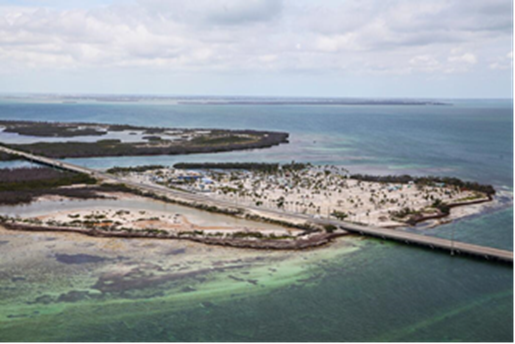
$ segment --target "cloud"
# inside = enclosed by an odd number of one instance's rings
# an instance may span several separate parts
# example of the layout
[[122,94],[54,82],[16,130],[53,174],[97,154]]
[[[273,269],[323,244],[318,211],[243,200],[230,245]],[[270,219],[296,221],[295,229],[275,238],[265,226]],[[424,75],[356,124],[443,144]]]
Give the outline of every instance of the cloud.
[[[358,44],[353,47],[357,50],[383,50],[413,46],[425,46],[437,44],[452,44],[467,43],[474,39],[486,39],[496,36],[510,36],[512,29],[511,2],[504,0],[483,1],[479,0],[464,1],[458,0],[406,1],[382,1],[366,0],[360,1],[351,0],[339,3],[335,6],[321,6],[315,9],[307,8],[298,20],[310,30],[319,33],[327,40],[352,35]],[[347,45],[341,45],[342,50],[346,49]]]
[[482,64],[492,69],[501,69],[508,65],[507,59],[497,61],[498,52],[511,48],[511,2],[503,0],[431,0],[392,0],[388,1],[356,0],[315,2],[304,0],[197,0],[179,1],[157,0],[140,0],[133,3],[117,3],[87,8],[76,5],[71,8],[32,6],[0,6],[0,63],[5,71],[23,73],[26,69],[71,70],[133,69],[162,71],[172,73],[258,73],[264,72],[285,73],[404,74],[415,73],[447,73],[455,71],[468,71]]
[[190,22],[219,25],[239,25],[251,23],[267,22],[280,16],[283,5],[281,0],[198,0],[180,1],[158,0],[139,0],[139,5],[150,13],[157,14],[177,21],[186,22]]
[[473,65],[477,63],[477,59],[475,55],[471,53],[465,53],[461,55],[454,55],[449,57],[448,60],[448,61],[458,63],[462,63],[470,65]]
[[420,56],[416,56],[409,60],[410,65],[415,67],[419,67],[426,70],[434,70],[440,66],[440,64],[438,60],[432,56],[430,55],[418,55]]
[[507,55],[501,56],[496,58],[495,61],[489,64],[489,68],[495,70],[507,70],[512,68],[513,64],[513,52],[511,51],[506,54]]

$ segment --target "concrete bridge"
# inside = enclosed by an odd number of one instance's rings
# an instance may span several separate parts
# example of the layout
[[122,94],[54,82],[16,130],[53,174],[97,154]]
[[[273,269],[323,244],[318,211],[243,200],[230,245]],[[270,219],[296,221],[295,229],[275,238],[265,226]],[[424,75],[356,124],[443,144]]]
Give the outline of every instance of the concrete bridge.
[[265,209],[252,206],[242,206],[235,203],[213,199],[205,195],[188,193],[161,187],[128,181],[110,174],[64,162],[0,146],[0,151],[20,157],[29,161],[59,169],[87,174],[107,182],[123,183],[140,190],[147,191],[183,200],[221,207],[236,208],[257,211],[266,216],[267,214],[274,218],[278,217],[286,221],[307,221],[323,225],[331,225],[351,233],[394,241],[410,245],[416,245],[449,253],[450,255],[460,254],[483,258],[489,260],[513,264],[513,252],[489,247],[459,242],[452,240],[398,230],[360,225],[338,220],[316,218],[303,214],[291,213],[270,209]]
[[336,226],[340,223],[340,228],[344,228],[348,232],[382,239],[394,241],[404,244],[422,246],[431,249],[445,251],[452,255],[466,255],[513,264],[513,252],[484,246],[460,242],[452,240],[423,235],[416,233],[412,233],[401,230],[356,225],[351,223],[345,223],[342,225],[340,221],[333,221],[329,220],[330,223]]

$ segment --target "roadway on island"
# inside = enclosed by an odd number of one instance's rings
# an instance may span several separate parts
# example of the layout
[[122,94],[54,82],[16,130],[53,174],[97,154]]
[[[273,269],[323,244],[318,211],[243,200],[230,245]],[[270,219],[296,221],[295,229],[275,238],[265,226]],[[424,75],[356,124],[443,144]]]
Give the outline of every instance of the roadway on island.
[[236,203],[214,199],[205,195],[195,194],[167,188],[129,181],[107,173],[65,162],[11,149],[0,145],[0,151],[19,156],[27,160],[52,167],[75,172],[84,173],[108,182],[122,183],[141,190],[155,192],[181,199],[219,207],[234,208],[241,208],[265,215],[269,214],[273,219],[278,217],[287,221],[307,221],[322,225],[332,225],[348,232],[410,244],[422,246],[433,249],[437,249],[449,252],[453,254],[464,254],[513,264],[513,252],[489,247],[471,244],[399,230],[361,225],[332,219],[318,218],[309,215],[282,211],[248,205],[240,205]]

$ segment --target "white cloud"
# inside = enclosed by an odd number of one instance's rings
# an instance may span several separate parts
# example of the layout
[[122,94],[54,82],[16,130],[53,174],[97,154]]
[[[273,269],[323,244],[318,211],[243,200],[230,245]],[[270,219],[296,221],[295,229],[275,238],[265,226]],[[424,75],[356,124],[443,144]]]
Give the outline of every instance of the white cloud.
[[429,55],[418,55],[420,56],[416,56],[409,61],[411,65],[418,66],[431,67],[439,65],[439,62],[433,57]]
[[510,51],[504,56],[499,57],[494,60],[495,61],[489,64],[489,68],[495,70],[507,70],[512,68],[513,64],[513,55],[512,51]]
[[239,71],[257,73],[262,70],[289,73],[293,71],[311,73],[369,73],[373,74],[444,73],[451,71],[468,71],[473,66],[483,63],[493,69],[512,64],[490,57],[492,51],[506,51],[511,44],[511,3],[504,0],[431,0],[393,0],[389,1],[357,0],[316,2],[303,0],[197,0],[179,1],[157,0],[140,0],[134,3],[123,5],[117,4],[87,9],[76,8],[68,9],[13,6],[0,6],[0,64],[4,70],[23,72],[26,68],[87,70],[96,69],[130,68],[198,73]]
[[477,59],[475,55],[471,53],[465,53],[461,55],[453,55],[448,58],[448,62],[461,63],[467,64],[469,65],[473,65],[477,63]]
[[347,33],[342,35],[322,36],[318,37],[315,44],[317,50],[324,52],[335,52],[349,50],[358,50],[355,40],[356,38],[354,33]]
[[493,37],[506,36],[511,36],[512,15],[511,2],[504,0],[472,0],[468,1],[452,0],[415,1],[411,0],[382,1],[371,0],[347,0],[317,7],[307,7],[298,17],[297,21],[310,31],[329,37],[337,37],[351,33],[355,34],[358,49],[379,50],[388,50],[397,48],[447,44],[469,43],[475,40],[486,40]]
[[170,19],[177,21],[221,25],[240,25],[244,24],[269,21],[281,15],[282,5],[282,0],[196,0],[180,1],[158,0],[140,0],[139,3],[142,8],[153,14],[158,14]]

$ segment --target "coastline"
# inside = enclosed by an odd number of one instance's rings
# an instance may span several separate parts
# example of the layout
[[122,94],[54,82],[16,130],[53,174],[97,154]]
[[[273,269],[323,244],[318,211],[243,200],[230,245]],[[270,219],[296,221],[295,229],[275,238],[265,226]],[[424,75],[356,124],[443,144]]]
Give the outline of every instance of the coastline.
[[512,206],[513,202],[513,192],[499,191],[494,196],[489,199],[485,200],[472,201],[452,206],[449,215],[435,219],[427,219],[418,223],[414,228],[420,228],[421,230],[433,228],[456,221],[459,221],[471,217],[481,216],[496,210]]
[[[180,155],[226,152],[268,148],[282,144],[288,144],[289,133],[285,132],[242,129],[186,129],[93,123],[35,122],[37,121],[10,121],[0,120],[0,145],[17,150],[56,159],[73,158],[108,157],[137,156]],[[12,160],[12,157],[2,154],[0,160]],[[12,140],[3,141],[5,135]],[[119,136],[108,136],[114,133]]]
[[131,232],[133,233],[122,232],[104,231],[100,229],[87,229],[71,227],[45,226],[30,225],[18,223],[2,223],[1,226],[7,230],[31,232],[61,232],[76,233],[94,237],[107,238],[142,239],[160,239],[183,240],[205,244],[246,249],[275,250],[301,250],[323,246],[328,244],[335,238],[347,235],[349,234],[345,232],[335,233],[314,233],[304,238],[292,240],[275,240],[227,239],[220,239],[208,237],[201,237],[195,236],[185,237],[177,236],[172,234],[139,232]]
[[[254,174],[248,171],[215,176],[211,179],[189,170],[186,175],[177,175],[175,171],[150,165],[150,182],[127,179],[108,173],[100,174],[102,182],[98,187],[97,197],[102,198],[112,192],[124,192],[156,200],[248,220],[266,222],[284,227],[296,228],[302,230],[294,235],[289,230],[285,233],[267,233],[263,230],[247,229],[237,231],[218,228],[214,233],[210,228],[195,227],[190,223],[186,229],[174,226],[168,228],[156,217],[145,220],[153,225],[142,228],[138,225],[123,223],[113,218],[124,210],[120,210],[113,214],[69,214],[66,220],[21,219],[2,216],[1,221],[8,230],[48,231],[75,231],[82,234],[104,237],[182,239],[216,245],[268,249],[302,249],[326,244],[336,237],[352,232],[380,233],[384,236],[392,228],[406,224],[415,225],[419,222],[447,217],[452,209],[491,201],[495,190],[491,185],[464,182],[457,178],[441,178],[430,177],[414,178],[408,175],[379,177],[375,176],[350,176],[344,168],[331,166],[314,167],[310,164],[294,164],[284,165],[249,164],[254,168],[267,171]],[[207,197],[201,193],[161,184],[158,180],[177,180],[182,183],[185,179],[206,182],[215,186]],[[254,194],[249,196],[261,198],[257,191],[271,190],[275,207],[259,207],[264,203],[251,198],[251,204],[239,204],[236,197],[246,197],[245,188],[253,186]],[[83,176],[94,175],[98,172],[40,157],[46,164],[74,171],[78,170]],[[306,197],[311,201],[307,206],[317,209],[315,214],[290,210],[286,211],[285,204],[300,205],[299,201]],[[355,217],[365,214],[367,218],[372,215],[372,220],[365,223],[344,220],[349,216],[348,207],[341,211],[344,202],[351,203]],[[15,187],[24,189],[14,171],[5,171]],[[327,210],[327,216],[322,219],[320,201],[326,200],[326,207],[337,205],[340,209]],[[211,196],[229,193],[234,199],[227,201]],[[342,191],[355,196],[342,199]],[[24,179],[37,177],[27,171]],[[284,196],[292,196],[293,200],[286,201]],[[172,175],[163,176],[163,171]],[[399,235],[391,232],[392,238]],[[53,183],[63,183],[51,179]],[[230,186],[234,180],[238,184]],[[30,155],[34,160],[39,157]],[[313,198],[318,194],[319,200]],[[91,182],[99,182],[91,178]],[[38,181],[37,186],[44,182]],[[408,238],[415,241],[420,239]],[[270,174],[270,167],[274,173]]]
[[[57,226],[33,224],[14,221],[10,223],[6,221],[0,225],[11,231],[75,233],[92,237],[105,238],[148,239],[190,241],[205,244],[246,249],[277,250],[301,250],[319,247],[330,244],[336,238],[352,234],[342,230],[332,232],[325,231],[321,228],[311,231],[302,231],[297,229],[297,234],[281,239],[281,232],[271,231],[278,237],[273,239],[257,238],[252,236],[236,238],[225,236],[221,238],[211,236],[209,230],[204,233],[205,228],[198,226],[192,226],[188,235],[183,235],[178,232],[168,232],[156,229],[127,232],[128,231],[107,230],[97,227],[92,228]],[[487,209],[499,207],[501,203],[495,198],[463,202],[453,205],[450,214],[441,214],[437,217],[427,218],[420,221],[417,227],[424,229],[432,228],[473,215],[479,215]],[[277,217],[271,218],[262,213],[233,214],[229,216],[225,210],[222,215],[256,221],[267,221],[284,225],[289,225],[293,230],[295,226],[303,226],[298,222],[289,222],[283,217]],[[120,192],[109,196],[119,200],[130,199],[146,199],[137,195]],[[242,230],[237,228],[221,228],[212,225],[209,229],[215,232],[236,233]],[[53,196],[42,196],[39,200],[63,200],[63,198],[57,198]],[[248,233],[262,233],[267,231],[260,229],[244,230]],[[62,216],[80,212],[80,210],[63,212]],[[154,218],[157,214],[147,210],[146,215]],[[162,199],[158,200],[147,199],[147,201],[170,203]],[[403,228],[405,224],[401,224],[393,228]],[[195,234],[199,230],[203,231],[201,235]],[[40,217],[52,217],[50,215]]]

